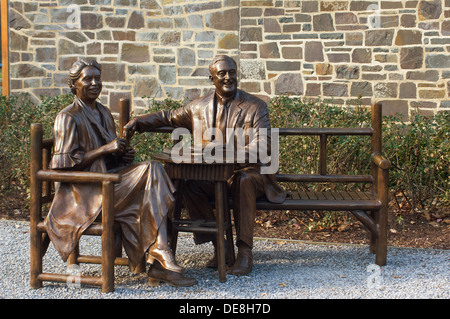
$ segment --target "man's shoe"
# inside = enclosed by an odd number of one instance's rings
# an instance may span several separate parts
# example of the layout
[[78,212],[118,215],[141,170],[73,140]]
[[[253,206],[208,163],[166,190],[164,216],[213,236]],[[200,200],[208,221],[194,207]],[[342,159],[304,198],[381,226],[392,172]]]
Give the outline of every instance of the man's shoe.
[[240,249],[238,252],[236,260],[234,264],[230,269],[229,267],[228,273],[234,275],[246,275],[250,273],[252,269],[253,263],[253,257],[252,250],[250,249]]
[[165,282],[172,286],[177,287],[186,287],[196,285],[197,281],[193,278],[189,278],[178,272],[169,271],[169,270],[152,265],[148,271],[148,282],[150,286],[158,286],[161,282]]

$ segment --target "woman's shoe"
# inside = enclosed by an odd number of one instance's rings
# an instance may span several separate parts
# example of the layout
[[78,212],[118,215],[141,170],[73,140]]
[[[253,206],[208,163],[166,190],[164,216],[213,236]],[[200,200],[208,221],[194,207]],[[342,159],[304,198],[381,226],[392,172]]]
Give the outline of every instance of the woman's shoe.
[[177,263],[174,257],[174,255],[171,249],[164,249],[154,248],[149,251],[147,257],[147,262],[151,264],[153,264],[155,259],[156,260],[161,264],[161,266],[168,270],[179,273],[183,273],[184,272],[184,268],[180,267]]

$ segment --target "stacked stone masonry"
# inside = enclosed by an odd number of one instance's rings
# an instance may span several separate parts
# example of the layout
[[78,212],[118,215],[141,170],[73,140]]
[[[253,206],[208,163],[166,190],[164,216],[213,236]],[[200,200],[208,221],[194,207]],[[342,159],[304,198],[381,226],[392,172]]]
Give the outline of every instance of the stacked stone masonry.
[[53,95],[68,92],[67,72],[73,62],[81,57],[94,57],[102,64],[104,89],[100,100],[116,112],[120,97],[132,97],[136,112],[148,111],[153,99],[161,100],[167,98],[189,101],[211,90],[212,86],[208,79],[208,64],[215,54],[227,54],[233,56],[240,66],[240,88],[266,98],[283,94],[308,98],[320,98],[344,105],[354,104],[358,98],[366,105],[379,100],[384,104],[386,113],[399,112],[407,120],[411,112],[419,110],[426,115],[450,109],[450,0],[342,0],[336,1],[282,0],[218,0],[214,1],[152,0],[9,0],[11,93],[28,92],[37,99],[41,95]]

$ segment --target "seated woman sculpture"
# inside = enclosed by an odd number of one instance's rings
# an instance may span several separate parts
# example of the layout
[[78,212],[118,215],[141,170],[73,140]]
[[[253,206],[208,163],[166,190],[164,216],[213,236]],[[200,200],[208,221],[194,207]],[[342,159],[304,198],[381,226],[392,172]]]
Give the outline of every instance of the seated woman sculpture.
[[[96,61],[81,60],[74,63],[69,73],[69,85],[75,96],[74,102],[57,115],[54,125],[54,154],[49,165],[49,169],[66,170],[78,170],[97,172],[114,172],[122,174],[122,181],[114,185],[114,219],[121,227],[124,248],[129,260],[130,271],[143,272],[142,262],[144,258],[150,266],[148,272],[149,285],[156,285],[163,281],[175,286],[188,286],[196,284],[195,279],[184,276],[184,269],[177,264],[167,241],[167,214],[174,203],[174,187],[160,162],[151,161],[134,164],[135,150],[128,146],[125,140],[116,136],[114,121],[109,109],[96,101],[102,90],[101,67]],[[102,195],[101,184],[58,183],[54,199],[45,223],[50,238],[64,261],[76,247],[83,232],[101,215]]]

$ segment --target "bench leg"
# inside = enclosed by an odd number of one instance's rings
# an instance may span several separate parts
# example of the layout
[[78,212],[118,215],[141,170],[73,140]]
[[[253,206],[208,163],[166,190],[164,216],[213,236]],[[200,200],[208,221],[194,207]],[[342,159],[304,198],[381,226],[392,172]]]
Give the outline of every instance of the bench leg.
[[42,124],[31,124],[30,173],[30,287],[36,289],[42,287],[42,281],[37,278],[42,272],[42,261],[43,257],[42,248],[42,234],[38,231],[37,226],[41,219],[42,215],[42,183],[36,176],[38,170],[42,169],[42,144],[43,128]]
[[[369,231],[369,249],[370,253],[376,254],[376,248],[377,234],[372,233],[374,232]],[[374,214],[371,212],[367,212],[368,215],[373,219],[374,219]]]
[[30,229],[30,238],[31,236],[30,245],[30,284],[31,288],[36,289],[42,287],[42,281],[38,279],[38,275],[42,273],[42,258],[43,260],[41,233],[39,233],[36,226],[32,226]]
[[387,259],[387,209],[381,209],[377,212],[376,221],[378,228],[378,236],[376,241],[375,254],[376,252],[375,262],[377,265],[382,266],[386,265]]
[[378,230],[377,244],[376,249],[376,259],[375,263],[380,266],[386,265],[387,257],[387,237],[388,219],[388,215],[389,187],[388,189],[389,174],[388,170],[380,168],[378,172],[378,182],[377,180],[378,198],[381,203],[381,207],[378,211],[375,219]]
[[114,184],[111,182],[103,182],[102,189],[103,200],[102,205],[102,227],[103,231],[102,236],[102,292],[106,293],[114,291],[114,261],[115,257],[114,236],[114,232],[113,228],[114,218],[113,214],[114,208]]
[[218,264],[219,282],[226,282],[225,249],[225,240],[224,236],[225,226],[224,214],[226,197],[225,199],[226,186],[225,182],[217,181],[215,184],[215,195],[216,215],[217,237],[217,246]]

